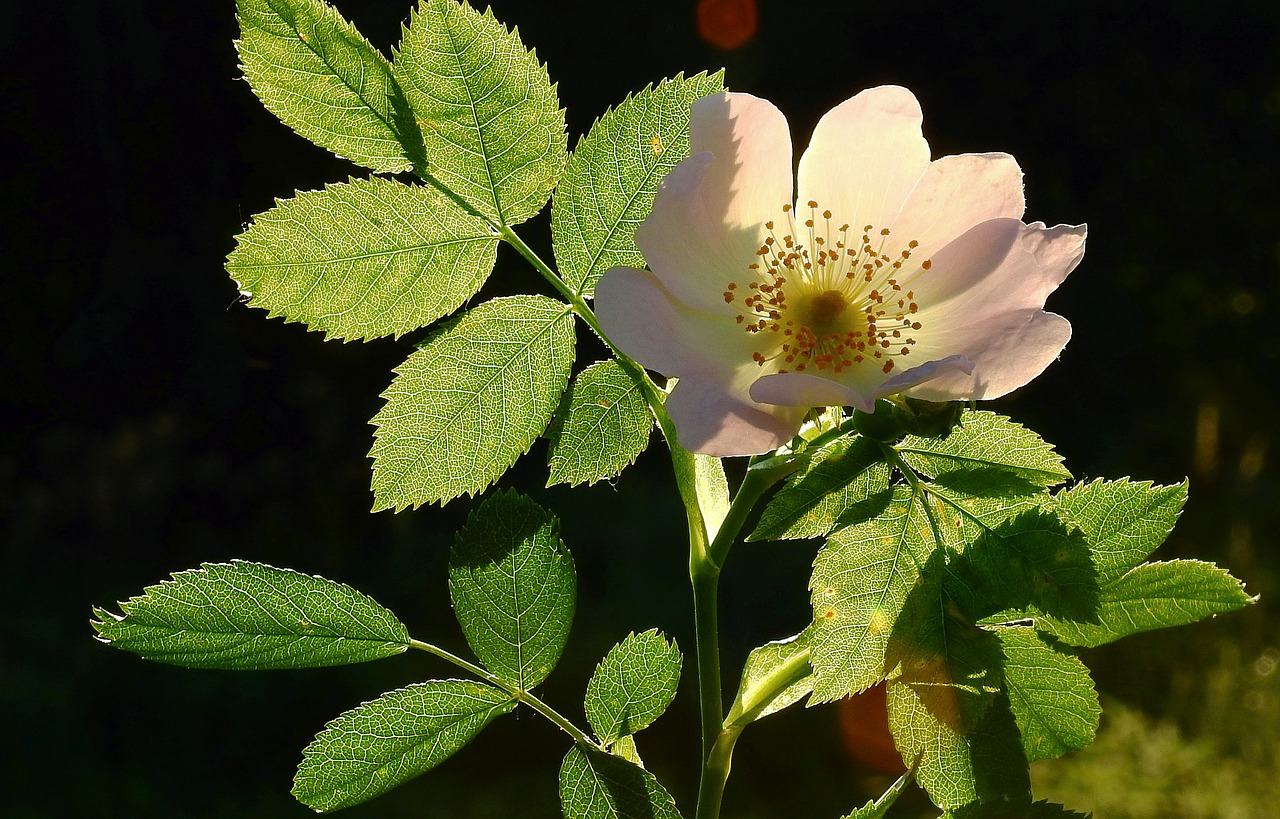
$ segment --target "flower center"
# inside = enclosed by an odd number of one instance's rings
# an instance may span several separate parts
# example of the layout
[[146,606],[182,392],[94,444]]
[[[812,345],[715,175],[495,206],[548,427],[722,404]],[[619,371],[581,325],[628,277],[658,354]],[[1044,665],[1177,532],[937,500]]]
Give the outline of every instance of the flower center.
[[736,310],[735,321],[758,340],[753,358],[760,367],[771,361],[779,373],[831,370],[836,373],[873,361],[886,375],[895,367],[894,358],[909,356],[921,323],[913,319],[918,307],[912,290],[904,290],[904,282],[932,266],[930,261],[909,262],[919,243],[911,239],[894,255],[888,228],[863,227],[860,238],[845,224],[833,230],[830,210],[818,211],[818,203],[809,201],[809,218],[798,226],[792,205],[782,205],[786,226],[780,236],[772,220],[764,224],[768,234],[749,267],[744,287],[737,281],[728,282],[723,299]]

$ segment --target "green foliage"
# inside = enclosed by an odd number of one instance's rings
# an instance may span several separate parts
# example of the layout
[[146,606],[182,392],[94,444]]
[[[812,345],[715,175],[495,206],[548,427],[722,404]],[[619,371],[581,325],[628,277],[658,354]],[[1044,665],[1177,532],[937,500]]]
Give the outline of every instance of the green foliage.
[[304,757],[295,777],[293,796],[316,811],[331,811],[365,802],[429,770],[463,747],[493,719],[512,710],[516,704],[509,694],[486,684],[461,679],[421,682],[389,693],[346,712],[335,719],[303,750]]
[[846,436],[837,439],[814,452],[805,468],[791,477],[786,485],[768,503],[755,530],[747,539],[751,541],[825,536],[838,528],[844,528],[867,520],[883,510],[888,498],[890,470],[876,441],[860,436]]
[[543,207],[559,179],[566,163],[567,137],[564,115],[545,67],[523,46],[517,33],[495,20],[490,9],[481,13],[459,0],[422,0],[411,17],[394,58],[394,77],[403,89],[421,135],[424,171],[499,225],[511,226],[527,220]]
[[894,447],[913,469],[935,478],[952,471],[979,467],[1008,473],[1039,486],[1048,487],[1071,479],[1071,475],[1062,464],[1062,458],[1038,435],[1000,415],[983,411],[966,411],[961,416],[959,424],[947,437],[929,438],[908,436]]
[[576,578],[572,558],[559,536],[559,522],[551,513],[530,500],[512,491],[489,496],[472,514],[457,535],[449,559],[449,586],[455,614],[474,653],[491,672],[525,692],[544,680],[556,664],[567,641],[575,610]]
[[375,177],[327,186],[324,190],[300,194],[255,217],[253,224],[239,237],[226,267],[252,304],[291,321],[299,321],[339,339],[359,339],[408,333],[454,311],[478,290],[493,269],[498,238],[487,225],[433,189]]
[[946,812],[938,819],[1087,819],[1091,816],[1068,810],[1064,806],[1044,801],[1032,803],[1028,801],[1024,802],[1015,802],[1008,804],[977,803],[964,806]]
[[644,89],[601,116],[576,146],[552,204],[552,231],[555,255],[565,281],[578,293],[589,298],[599,277],[612,266],[645,267],[645,262],[634,240],[636,229],[650,213],[659,181],[679,162],[690,155],[689,124],[692,103],[703,96],[723,91],[723,71],[684,78],[681,74]]
[[338,11],[320,0],[236,0],[241,37],[236,43],[247,81],[267,109],[302,136],[342,157],[379,172],[401,172],[413,166],[405,145],[421,140],[411,120],[402,116],[404,98],[392,77],[391,66]]
[[1172,531],[1187,497],[1187,482],[1169,487],[1122,479],[1114,481],[1099,480],[1074,486],[1057,493],[1054,498],[1053,509],[1056,515],[1082,532],[1089,543],[1099,584],[1105,586],[1118,579],[1149,556]]
[[909,772],[899,777],[880,798],[869,802],[861,808],[855,810],[843,819],[883,819],[896,800],[906,789],[914,776]]
[[1006,627],[993,630],[1000,642],[1004,657],[1003,670],[1011,707],[1021,736],[1023,749],[1029,762],[1057,757],[1067,752],[1083,749],[1094,739],[1101,711],[1088,670],[1078,658],[1046,643],[1033,629],[1024,627]]
[[682,659],[678,646],[655,629],[638,634],[632,634],[610,650],[597,667],[588,684],[585,701],[585,715],[600,741],[607,744],[636,733],[649,725],[663,713],[674,698],[680,678]]
[[542,296],[518,296],[496,299],[471,310],[416,351],[396,371],[396,377],[383,396],[388,401],[372,420],[377,430],[372,450],[374,509],[400,509],[481,492],[517,460],[543,432],[554,413],[569,376],[573,358],[574,334],[573,317],[565,305]]
[[576,744],[565,757],[560,772],[560,798],[565,819],[681,819],[671,796],[648,771],[623,758]]
[[1215,615],[1239,609],[1255,601],[1244,590],[1241,582],[1213,564],[1194,560],[1176,560],[1139,565],[1103,590],[1093,623],[1050,616],[1036,618],[1037,626],[1071,645],[1093,647],[1139,632],[1188,624]]
[[785,640],[770,642],[751,651],[744,666],[737,695],[726,722],[733,722],[743,714],[753,721],[786,708],[812,692],[813,686],[808,660],[809,652],[807,631]]
[[158,662],[195,668],[242,669],[289,669],[357,663],[395,655],[408,648],[408,632],[390,611],[346,585],[288,570],[238,560],[227,564],[203,564],[200,568],[181,572],[121,604],[122,616],[97,608],[92,624],[102,642]]
[[647,448],[654,420],[639,386],[615,360],[609,360],[592,365],[577,375],[566,395],[566,402],[551,430],[549,460],[550,473],[547,485],[592,483],[618,475]]

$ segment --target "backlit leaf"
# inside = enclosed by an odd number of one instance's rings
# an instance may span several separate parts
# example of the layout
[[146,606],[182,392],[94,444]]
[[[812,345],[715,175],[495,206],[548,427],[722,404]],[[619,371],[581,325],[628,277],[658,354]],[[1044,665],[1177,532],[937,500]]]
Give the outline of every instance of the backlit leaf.
[[547,485],[592,483],[615,476],[632,463],[647,446],[654,423],[653,417],[639,387],[616,361],[610,360],[591,365],[576,376],[567,395],[567,406],[562,409],[562,416],[552,427],[549,460],[550,474]]
[[544,431],[566,386],[573,357],[574,333],[573,317],[565,305],[540,295],[498,298],[470,311],[415,352],[396,371],[396,377],[383,396],[387,402],[372,420],[377,429],[372,450],[375,511],[416,506],[481,492],[515,462]]
[[1010,473],[1039,486],[1047,487],[1069,480],[1072,476],[1062,465],[1062,458],[1038,435],[1000,415],[984,411],[964,411],[958,424],[946,438],[907,437],[894,446],[911,467],[934,478],[958,469],[990,468]]
[[493,719],[512,710],[516,704],[509,694],[489,685],[465,680],[444,680],[419,683],[386,694],[346,712],[329,723],[303,751],[304,758],[296,773],[293,794],[299,801],[318,811],[331,811],[365,802],[431,769],[463,747]]
[[449,559],[449,586],[455,614],[475,654],[490,671],[524,691],[542,682],[555,666],[567,640],[575,609],[576,577],[572,559],[559,536],[559,522],[550,512],[513,491],[491,495],[473,512],[457,535]]
[[645,267],[645,262],[634,240],[636,229],[651,211],[658,183],[676,164],[689,156],[689,122],[692,103],[700,98],[723,90],[723,72],[667,79],[632,96],[601,116],[577,145],[552,202],[552,229],[555,255],[565,281],[583,296],[590,297],[600,276],[612,266]]
[[244,669],[289,669],[357,663],[405,652],[410,640],[405,628],[392,613],[349,586],[298,572],[242,561],[225,564],[204,564],[198,569],[184,571],[120,605],[122,616],[97,608],[92,624],[103,642],[154,661],[195,668]]
[[413,165],[405,145],[421,141],[411,120],[404,116],[404,97],[393,81],[390,63],[335,9],[320,0],[236,0],[241,37],[236,43],[247,81],[268,109],[302,136],[346,159],[380,172],[406,171]]
[[1065,753],[1085,748],[1094,738],[1101,711],[1089,671],[1078,658],[1049,645],[1032,629],[1024,627],[1005,627],[992,630],[1000,641],[1005,660],[1004,674],[1011,707],[1021,735],[1024,752],[1030,762],[1058,757]]
[[408,333],[451,313],[478,290],[493,269],[498,241],[489,226],[432,189],[375,177],[327,186],[324,190],[300,194],[255,217],[252,225],[237,238],[237,246],[228,259],[227,269],[251,304],[341,339],[359,339]]
[[1169,487],[1123,479],[1115,481],[1098,481],[1073,486],[1054,495],[1053,509],[1060,518],[1079,528],[1090,544],[1099,584],[1106,585],[1122,576],[1149,556],[1172,531],[1187,497],[1187,482]]
[[620,757],[575,744],[564,759],[560,772],[560,798],[565,819],[681,819],[671,796],[648,771]]
[[601,742],[612,743],[622,737],[634,734],[649,725],[663,713],[674,698],[680,678],[682,658],[678,647],[655,629],[638,634],[632,634],[610,650],[597,667],[588,684],[585,705],[587,719]]
[[513,226],[536,214],[547,201],[565,166],[567,150],[565,118],[545,67],[523,46],[517,33],[496,20],[489,9],[482,13],[457,0],[422,0],[411,17],[394,59],[394,77],[403,89],[422,136],[425,171],[497,224]]

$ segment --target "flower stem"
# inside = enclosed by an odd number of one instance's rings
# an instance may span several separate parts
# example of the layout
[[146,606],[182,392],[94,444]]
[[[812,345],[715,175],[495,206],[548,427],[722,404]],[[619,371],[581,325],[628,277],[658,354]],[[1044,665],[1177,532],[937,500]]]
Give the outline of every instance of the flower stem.
[[576,742],[599,748],[600,744],[593,740],[566,718],[531,693],[509,683],[485,669],[434,645],[411,638],[409,643],[411,647],[437,656],[497,687],[507,692],[517,701],[525,704],[543,716],[566,733]]

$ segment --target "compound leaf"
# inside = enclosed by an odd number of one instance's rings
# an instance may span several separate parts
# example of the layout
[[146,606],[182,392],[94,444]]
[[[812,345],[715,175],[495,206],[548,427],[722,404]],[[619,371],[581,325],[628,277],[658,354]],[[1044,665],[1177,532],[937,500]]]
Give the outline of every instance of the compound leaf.
[[336,9],[319,0],[236,0],[241,37],[236,43],[246,78],[264,106],[302,136],[346,159],[380,172],[402,172],[413,166],[404,144],[420,141],[411,120],[402,117],[403,96],[393,80],[391,65]]
[[158,662],[194,668],[243,669],[289,669],[357,663],[405,652],[410,639],[403,624],[388,610],[349,586],[290,570],[237,560],[227,564],[203,564],[200,568],[181,572],[121,604],[122,616],[97,608],[92,624],[102,642]]
[[576,146],[552,203],[552,230],[555,255],[565,281],[581,295],[590,297],[600,276],[612,266],[645,267],[645,262],[634,240],[637,227],[650,213],[658,183],[677,163],[690,156],[689,122],[692,103],[703,96],[723,91],[723,71],[710,75],[703,73],[685,79],[681,74],[644,89],[601,116]]
[[565,819],[681,819],[673,799],[651,773],[623,758],[576,744],[565,757],[560,772],[560,797]]
[[372,450],[375,511],[446,501],[464,494],[477,494],[498,478],[545,431],[567,383],[573,357],[574,331],[572,315],[565,305],[542,296],[515,296],[492,300],[472,310],[416,351],[396,371],[396,377],[383,396],[388,401],[372,420],[377,429]]
[[521,42],[517,32],[509,30],[487,10],[482,13],[457,0],[422,0],[412,15],[394,59],[394,74],[404,93],[422,136],[425,171],[485,216],[502,225],[515,225],[535,215],[545,204],[565,167],[567,148],[566,122],[545,67]]
[[664,712],[675,696],[681,672],[682,658],[678,646],[655,629],[638,634],[632,634],[610,650],[597,667],[588,684],[585,702],[586,717],[601,742],[608,744],[635,733],[648,726]]
[[1115,481],[1095,481],[1070,487],[1055,494],[1052,506],[1057,516],[1081,530],[1090,545],[1099,583],[1106,585],[1118,579],[1149,556],[1172,531],[1187,497],[1187,482],[1169,487],[1123,479]]
[[992,630],[1000,641],[1004,657],[1004,674],[1011,707],[1021,735],[1023,748],[1029,762],[1059,757],[1066,752],[1084,749],[1094,739],[1101,711],[1097,695],[1087,668],[1078,658],[1047,644],[1033,629],[1024,627],[1003,627]]
[[408,333],[451,313],[478,290],[493,269],[498,238],[487,225],[432,189],[375,177],[327,186],[321,191],[302,193],[255,217],[253,224],[237,238],[237,246],[228,259],[227,269],[252,304],[291,321],[298,321],[338,339],[359,339]]
[[618,475],[647,448],[654,421],[640,388],[615,360],[610,360],[591,365],[576,376],[567,394],[567,405],[552,428],[549,461],[550,474],[547,485],[592,483]]
[[365,802],[429,770],[462,748],[493,719],[512,710],[516,703],[508,693],[482,683],[465,680],[444,680],[419,683],[383,695],[337,717],[306,747],[294,781],[293,794],[301,802],[318,811],[331,811]]
[[575,611],[576,576],[571,556],[559,536],[559,522],[550,512],[512,490],[489,497],[473,512],[457,535],[449,559],[449,588],[456,616],[473,651],[489,670],[521,690],[528,690],[544,680],[556,664],[567,640]]

